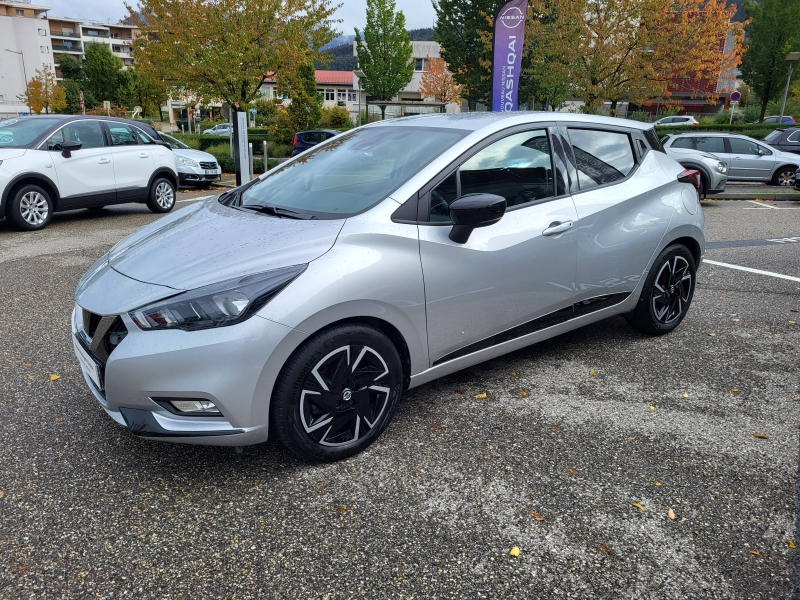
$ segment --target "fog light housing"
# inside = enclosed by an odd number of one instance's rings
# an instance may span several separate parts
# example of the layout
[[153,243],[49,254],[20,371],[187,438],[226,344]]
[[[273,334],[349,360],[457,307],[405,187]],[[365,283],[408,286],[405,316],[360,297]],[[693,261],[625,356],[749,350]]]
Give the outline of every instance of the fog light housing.
[[152,400],[173,414],[184,416],[205,416],[216,417],[223,415],[212,401],[200,398],[182,398],[178,399],[160,398],[152,398]]

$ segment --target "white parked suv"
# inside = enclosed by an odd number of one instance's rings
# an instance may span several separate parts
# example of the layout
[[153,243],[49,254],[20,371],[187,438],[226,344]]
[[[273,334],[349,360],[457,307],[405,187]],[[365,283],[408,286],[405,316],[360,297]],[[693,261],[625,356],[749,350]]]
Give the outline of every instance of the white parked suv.
[[98,209],[106,205],[135,202],[146,203],[152,212],[167,213],[174,207],[178,179],[174,155],[169,145],[160,140],[152,127],[140,122],[110,117],[62,115],[48,115],[0,120],[0,211],[17,229],[36,230],[44,228],[56,212],[81,208]]

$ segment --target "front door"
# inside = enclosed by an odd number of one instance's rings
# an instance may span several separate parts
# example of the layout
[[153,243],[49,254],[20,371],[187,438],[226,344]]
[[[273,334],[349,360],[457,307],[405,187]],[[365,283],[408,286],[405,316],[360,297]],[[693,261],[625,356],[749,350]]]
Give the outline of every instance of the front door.
[[114,160],[114,169],[118,201],[140,201],[146,199],[150,177],[153,173],[155,164],[152,149],[152,144],[145,143],[146,137],[139,134],[138,130],[124,123],[108,121],[106,122],[110,135],[112,152]]
[[[576,267],[576,236],[570,225],[577,219],[573,203],[563,182],[555,183],[564,173],[554,173],[551,145],[546,127],[511,134],[494,141],[477,152],[422,197],[428,222],[420,225],[420,249],[425,287],[429,353],[433,365],[525,334],[525,327],[540,317],[572,305]],[[492,193],[506,197],[508,208],[500,222],[488,227],[475,229],[464,245],[449,240],[450,224],[448,205],[457,198],[472,193]],[[559,224],[566,230],[561,233],[551,231]]]
[[[71,121],[55,133],[46,141],[44,146],[52,159],[58,182],[59,191],[63,208],[69,208],[104,204],[115,201],[115,185],[113,159],[110,148],[106,146],[100,122],[96,120]],[[81,149],[72,151],[69,157],[62,156],[62,143],[69,140],[82,143]]]
[[727,139],[730,146],[729,179],[754,180],[770,180],[775,159],[772,151],[749,139],[737,137],[731,137]]

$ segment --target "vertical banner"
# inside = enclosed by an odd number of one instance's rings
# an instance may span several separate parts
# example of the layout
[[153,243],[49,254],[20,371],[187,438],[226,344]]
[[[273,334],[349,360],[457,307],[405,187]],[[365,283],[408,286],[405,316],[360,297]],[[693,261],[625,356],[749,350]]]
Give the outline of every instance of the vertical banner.
[[518,93],[522,55],[525,33],[525,24],[528,4],[527,0],[511,0],[501,6],[496,16],[494,24],[492,81],[492,93],[491,100],[493,112],[501,112],[514,111],[518,109]]
[[248,138],[247,125],[247,113],[243,111],[238,111],[235,107],[231,107],[231,111],[233,131],[234,154],[236,173],[236,185],[239,186],[251,180],[249,165]]

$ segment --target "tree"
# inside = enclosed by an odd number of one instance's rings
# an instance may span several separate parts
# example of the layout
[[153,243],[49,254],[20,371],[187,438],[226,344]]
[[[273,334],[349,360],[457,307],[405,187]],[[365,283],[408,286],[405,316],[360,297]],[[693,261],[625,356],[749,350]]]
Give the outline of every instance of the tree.
[[332,14],[339,6],[331,6],[330,0],[161,0],[141,0],[136,10],[127,5],[131,21],[140,28],[141,34],[134,42],[134,54],[140,69],[177,90],[191,90],[201,102],[221,100],[233,106],[243,106],[260,95],[259,89],[268,77],[286,78],[299,66],[321,58],[320,48],[334,39]]
[[287,109],[288,123],[294,132],[313,129],[318,126],[322,113],[323,97],[316,91],[316,78],[313,64],[306,64],[298,67],[296,72],[282,87],[288,88],[288,94],[291,101]]
[[47,64],[41,69],[37,69],[35,75],[28,83],[25,93],[17,97],[26,103],[37,115],[43,112],[49,113],[63,109],[66,105],[66,98],[64,88],[56,84],[55,74]]
[[[441,56],[452,69],[455,81],[462,86],[464,97],[470,102],[490,103],[491,79],[487,77],[487,67],[491,62],[492,55],[491,44],[492,27],[491,20],[499,7],[506,0],[432,0],[437,17],[435,28],[435,39],[442,47]],[[482,37],[489,40],[488,46],[482,43]]]
[[86,88],[100,101],[108,101],[121,104],[125,98],[124,79],[122,72],[123,63],[119,58],[113,55],[109,46],[102,43],[87,43],[85,47],[85,59],[83,65],[83,73],[86,79]]
[[66,80],[69,79],[80,83],[84,81],[83,65],[71,55],[67,54],[62,54],[58,56],[58,66],[61,72],[62,77]]
[[448,104],[462,101],[462,86],[455,81],[453,74],[449,71],[445,62],[442,58],[432,58],[428,55],[427,59],[429,64],[428,70],[423,74],[420,87],[420,94],[426,98],[432,97],[438,102],[443,102]]
[[782,95],[788,74],[788,64],[785,58],[788,52],[800,49],[800,3],[796,0],[751,0],[745,3],[745,11],[751,21],[745,28],[750,43],[741,65],[742,79],[750,85],[759,98],[761,107],[759,120],[763,120],[770,101],[776,100]]
[[[367,19],[363,34],[355,27],[356,49],[360,68],[365,74],[361,81],[363,89],[380,100],[387,101],[395,97],[412,79],[415,66],[412,60],[412,46],[405,24],[405,15],[401,12],[395,12],[395,0],[367,0]],[[381,106],[382,119],[385,118],[385,106]]]
[[125,92],[126,100],[125,104],[129,107],[141,106],[143,115],[155,114],[166,101],[168,96],[165,85],[151,73],[131,67],[122,72],[125,83]]

